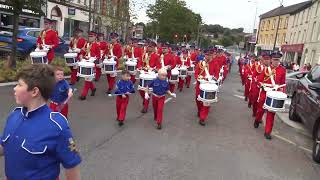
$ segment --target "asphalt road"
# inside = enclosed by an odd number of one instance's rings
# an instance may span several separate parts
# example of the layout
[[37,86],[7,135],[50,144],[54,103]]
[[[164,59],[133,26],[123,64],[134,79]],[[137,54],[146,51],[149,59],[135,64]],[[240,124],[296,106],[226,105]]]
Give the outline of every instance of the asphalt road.
[[[89,180],[218,180],[319,180],[320,174],[320,166],[311,161],[311,141],[308,137],[301,134],[279,121],[276,121],[272,141],[265,140],[263,134],[263,128],[254,129],[251,114],[242,98],[242,89],[238,75],[234,67],[234,72],[228,78],[219,93],[219,102],[212,106],[206,127],[199,126],[196,114],[194,99],[194,87],[177,93],[177,99],[170,100],[165,104],[163,129],[159,131],[155,127],[153,120],[153,113],[150,107],[148,114],[141,115],[141,97],[137,94],[131,95],[124,127],[118,127],[115,114],[115,97],[107,97],[105,93],[106,79],[101,79],[99,83],[96,97],[88,96],[87,100],[82,102],[77,99],[78,91],[72,101],[70,107],[70,123],[83,159],[81,167],[82,179]],[[14,106],[14,102],[12,94],[12,87],[0,87],[0,129],[4,126],[6,116]],[[3,164],[3,159],[0,159],[0,179],[4,179]],[[76,87],[81,88],[81,81]]]

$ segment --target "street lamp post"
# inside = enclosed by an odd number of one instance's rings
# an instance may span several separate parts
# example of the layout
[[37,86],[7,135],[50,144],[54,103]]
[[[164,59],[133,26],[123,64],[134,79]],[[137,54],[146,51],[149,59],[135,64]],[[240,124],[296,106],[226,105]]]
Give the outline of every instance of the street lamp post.
[[[252,31],[253,29],[252,35],[254,35],[255,28],[256,24],[256,20],[258,11],[258,0],[256,0],[254,1],[255,5],[255,12],[253,26]],[[249,41],[250,47],[250,53],[252,50],[252,46],[253,46]],[[254,2],[250,0],[247,2],[251,3],[249,2]]]

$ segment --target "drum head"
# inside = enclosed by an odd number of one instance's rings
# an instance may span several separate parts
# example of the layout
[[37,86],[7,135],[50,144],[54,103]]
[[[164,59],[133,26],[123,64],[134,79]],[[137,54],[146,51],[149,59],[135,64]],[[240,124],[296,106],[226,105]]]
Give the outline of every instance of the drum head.
[[34,52],[30,53],[30,56],[33,57],[43,57],[47,56],[47,53],[45,52]]
[[218,86],[215,84],[206,83],[204,84],[200,84],[200,89],[206,91],[212,92],[213,91],[217,91],[218,90]]
[[81,67],[85,67],[92,68],[96,65],[94,64],[95,63],[82,61],[77,64]]
[[67,53],[63,56],[66,58],[73,58],[77,57],[77,53]]

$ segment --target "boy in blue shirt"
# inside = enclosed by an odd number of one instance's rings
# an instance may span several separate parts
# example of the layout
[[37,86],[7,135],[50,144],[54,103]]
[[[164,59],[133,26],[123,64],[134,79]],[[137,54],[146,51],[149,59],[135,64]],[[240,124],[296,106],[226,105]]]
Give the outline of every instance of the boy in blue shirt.
[[152,96],[152,101],[154,112],[154,119],[157,123],[157,129],[162,129],[163,109],[165,102],[165,95],[168,94],[173,97],[175,98],[176,96],[177,95],[169,91],[169,84],[167,80],[167,73],[166,69],[160,69],[158,72],[158,78],[152,81],[146,89],[147,93],[146,92],[146,97],[148,100],[149,88],[151,88],[153,89]]
[[8,116],[4,130],[0,137],[0,156],[4,156],[5,164],[5,173],[8,180],[31,180],[36,179],[55,180],[59,178],[61,163],[65,169],[65,180],[80,180],[80,170],[79,166],[81,159],[79,155],[69,126],[66,118],[58,112],[52,112],[50,108],[46,104],[54,88],[55,82],[54,72],[50,65],[40,64],[34,64],[25,67],[18,73],[18,83],[14,89],[15,102],[23,107],[18,107]]
[[115,93],[117,96],[116,101],[117,119],[119,126],[123,126],[124,121],[125,119],[127,106],[129,102],[129,94],[131,94],[135,92],[133,82],[132,84],[130,72],[126,70],[123,70],[122,73],[121,80],[118,81],[116,85],[116,89],[117,88]]
[[67,118],[68,118],[68,102],[73,95],[73,93],[72,89],[64,78],[64,69],[61,67],[56,66],[54,71],[55,75],[56,84],[53,92],[50,98],[50,109],[54,112],[59,112]]

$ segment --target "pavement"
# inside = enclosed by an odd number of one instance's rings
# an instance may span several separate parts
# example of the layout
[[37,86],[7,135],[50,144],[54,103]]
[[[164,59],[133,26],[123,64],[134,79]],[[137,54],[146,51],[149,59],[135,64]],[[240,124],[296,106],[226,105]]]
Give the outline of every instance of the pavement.
[[[97,97],[88,97],[86,101],[80,101],[76,98],[81,92],[77,91],[70,104],[70,117],[69,122],[72,129],[83,160],[81,167],[82,179],[87,180],[210,180],[214,179],[231,180],[318,180],[320,176],[320,166],[312,162],[311,153],[312,142],[310,138],[285,123],[277,116],[273,133],[272,141],[265,140],[263,127],[254,129],[250,110],[242,98],[240,79],[234,67],[234,69],[220,90],[219,97],[219,102],[213,105],[205,127],[199,126],[196,113],[194,99],[194,87],[177,93],[177,98],[166,101],[164,112],[164,123],[162,131],[156,130],[153,120],[153,113],[151,107],[146,115],[140,113],[142,104],[139,94],[131,95],[127,112],[127,118],[123,127],[118,127],[115,115],[115,97],[109,97],[105,94],[106,80],[102,79],[97,84]],[[0,87],[0,129],[3,129],[6,117],[15,105],[12,93],[13,86]],[[0,159],[0,179],[4,179],[3,164],[3,159]],[[81,81],[75,88],[81,89],[83,82]]]

